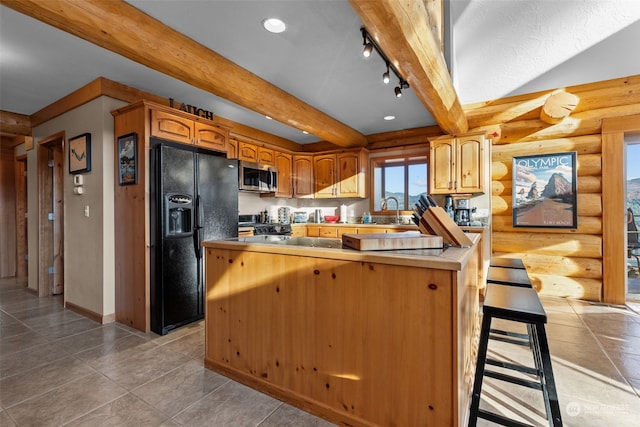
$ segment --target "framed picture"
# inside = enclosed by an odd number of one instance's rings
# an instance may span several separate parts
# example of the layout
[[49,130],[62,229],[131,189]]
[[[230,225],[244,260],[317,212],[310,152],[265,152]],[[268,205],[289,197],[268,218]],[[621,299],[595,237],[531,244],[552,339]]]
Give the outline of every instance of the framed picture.
[[69,147],[69,173],[74,174],[78,174],[91,171],[91,133],[85,133],[70,139],[68,143]]
[[135,133],[131,133],[126,135],[118,137],[117,141],[118,157],[118,179],[119,185],[128,185],[137,184],[138,177],[137,158],[137,137]]
[[562,153],[513,157],[513,178],[512,182],[513,194],[513,227],[576,228],[577,228],[576,152],[566,152]]

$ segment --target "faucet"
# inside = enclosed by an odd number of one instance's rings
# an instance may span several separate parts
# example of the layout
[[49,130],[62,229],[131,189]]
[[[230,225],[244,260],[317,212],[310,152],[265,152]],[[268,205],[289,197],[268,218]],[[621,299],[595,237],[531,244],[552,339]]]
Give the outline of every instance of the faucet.
[[392,196],[388,196],[390,197],[383,198],[381,202],[381,210],[387,210],[387,206],[389,201],[393,200],[396,204],[396,218],[394,223],[392,224],[400,224],[399,213],[399,204],[397,198]]

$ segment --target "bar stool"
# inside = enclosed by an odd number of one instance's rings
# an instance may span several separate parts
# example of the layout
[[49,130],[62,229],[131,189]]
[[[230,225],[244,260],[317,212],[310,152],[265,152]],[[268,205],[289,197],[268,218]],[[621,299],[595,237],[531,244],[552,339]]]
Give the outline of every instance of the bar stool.
[[510,268],[491,266],[488,268],[487,279],[487,283],[492,283],[513,286],[527,287],[531,288],[532,286],[526,269]]
[[[532,288],[518,287],[495,284],[489,284],[483,307],[483,318],[479,342],[476,368],[470,412],[469,427],[476,426],[478,417],[500,424],[508,426],[522,426],[527,425],[498,414],[488,411],[479,409],[481,394],[482,383],[485,376],[518,385],[541,390],[543,395],[547,418],[550,426],[561,426],[562,422],[549,351],[545,328],[547,317],[536,291]],[[487,357],[487,351],[492,319],[498,319],[527,324],[531,333],[530,339],[535,367],[533,368],[523,365],[495,360]],[[521,378],[485,368],[487,364],[536,376],[536,381]]]
[[[507,267],[502,267],[490,266],[487,275],[487,284],[495,284],[511,286],[533,288],[526,269]],[[527,334],[496,329],[491,329],[491,339],[498,340],[506,342],[530,347],[532,346],[531,339],[532,334],[531,327],[527,325]]]
[[526,269],[523,262],[521,258],[504,258],[492,257],[490,260],[490,266],[497,267],[507,268]]

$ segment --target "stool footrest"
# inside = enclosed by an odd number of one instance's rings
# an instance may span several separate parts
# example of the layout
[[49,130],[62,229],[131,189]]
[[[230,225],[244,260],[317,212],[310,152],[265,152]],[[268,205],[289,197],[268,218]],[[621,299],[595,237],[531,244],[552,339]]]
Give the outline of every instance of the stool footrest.
[[533,381],[519,378],[509,375],[498,372],[485,369],[484,374],[489,377],[497,379],[503,381],[519,385],[538,390],[542,390],[542,385],[538,382]]
[[518,333],[514,332],[501,330],[492,328],[491,330],[490,328],[490,333],[501,335],[518,338],[529,340],[529,334]]
[[489,335],[489,339],[493,339],[493,340],[505,342],[511,344],[519,345],[527,347],[530,347],[530,344],[528,340],[526,341],[516,339],[502,336],[498,335]]
[[537,369],[522,365],[508,362],[500,361],[493,359],[487,358],[486,363],[491,365],[496,366],[529,374],[539,376],[540,372]]
[[484,410],[478,410],[478,417],[504,426],[511,427],[533,427],[532,425],[519,422],[505,417],[495,413]]

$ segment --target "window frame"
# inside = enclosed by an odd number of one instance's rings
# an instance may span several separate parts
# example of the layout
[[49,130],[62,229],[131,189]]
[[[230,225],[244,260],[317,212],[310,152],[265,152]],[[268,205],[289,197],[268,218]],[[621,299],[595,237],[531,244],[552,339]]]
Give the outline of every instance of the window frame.
[[[409,165],[413,165],[423,163],[422,159],[411,161],[410,158],[415,157],[422,157],[427,166],[427,174],[426,178],[427,186],[426,192],[428,193],[429,173],[429,146],[415,150],[407,151],[386,151],[378,153],[371,153],[369,160],[369,169],[370,173],[369,186],[369,209],[372,214],[377,215],[389,215],[390,212],[395,213],[395,211],[389,209],[385,211],[380,210],[376,210],[375,201],[376,197],[375,178],[375,168],[386,161],[391,160],[403,159],[405,160],[397,163],[397,165],[401,165],[405,168],[404,175],[404,191],[405,197],[404,206],[408,207],[409,194],[408,189],[409,184],[407,174]],[[412,209],[399,210],[401,215],[407,215],[413,213]]]

